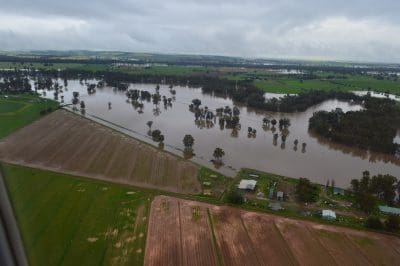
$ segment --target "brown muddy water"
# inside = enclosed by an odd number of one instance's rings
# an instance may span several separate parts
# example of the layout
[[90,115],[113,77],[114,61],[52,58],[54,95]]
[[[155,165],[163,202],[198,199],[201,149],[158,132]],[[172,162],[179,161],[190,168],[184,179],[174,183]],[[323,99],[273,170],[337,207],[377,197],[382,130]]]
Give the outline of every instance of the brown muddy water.
[[[400,159],[390,155],[374,154],[365,151],[336,144],[319,138],[308,132],[308,121],[314,112],[321,110],[329,111],[340,107],[343,111],[360,110],[361,106],[335,100],[330,100],[310,108],[305,112],[290,114],[266,112],[256,112],[245,107],[239,107],[241,128],[236,135],[232,133],[232,129],[221,129],[218,123],[218,118],[214,125],[199,126],[195,123],[194,114],[190,112],[188,106],[194,98],[202,100],[202,106],[208,106],[213,112],[217,108],[227,106],[233,107],[232,101],[228,98],[224,98],[203,94],[200,88],[194,88],[175,86],[176,94],[171,106],[165,109],[161,100],[158,110],[152,102],[144,102],[143,113],[139,113],[127,100],[125,92],[113,90],[111,87],[97,88],[94,94],[88,95],[86,85],[80,84],[78,80],[70,80],[67,88],[59,96],[64,95],[64,103],[71,103],[72,91],[80,91],[80,97],[86,104],[86,111],[85,116],[156,146],[159,145],[147,136],[148,128],[147,121],[153,121],[152,130],[159,129],[165,135],[164,149],[182,157],[184,147],[182,141],[185,134],[191,134],[195,140],[193,149],[196,155],[192,160],[204,166],[215,168],[211,162],[213,152],[216,147],[221,147],[225,152],[223,159],[225,165],[217,170],[232,177],[240,168],[245,167],[296,178],[306,177],[313,181],[325,184],[327,180],[334,180],[337,186],[348,188],[351,179],[360,177],[363,170],[367,170],[374,174],[390,174],[400,177]],[[291,123],[286,141],[283,145],[280,136],[275,144],[272,129],[262,129],[262,119],[266,116],[279,120],[285,117],[290,119]],[[146,90],[155,94],[155,84],[131,84],[129,89]],[[161,85],[160,92],[161,96],[172,97],[168,85]],[[248,137],[247,128],[251,127],[257,130],[256,137]],[[53,99],[53,92],[47,91],[45,97]],[[296,151],[293,143],[296,138],[299,143]],[[302,149],[302,142],[306,143],[306,149]],[[111,101],[111,110],[107,105]],[[275,133],[280,133],[277,126]]]

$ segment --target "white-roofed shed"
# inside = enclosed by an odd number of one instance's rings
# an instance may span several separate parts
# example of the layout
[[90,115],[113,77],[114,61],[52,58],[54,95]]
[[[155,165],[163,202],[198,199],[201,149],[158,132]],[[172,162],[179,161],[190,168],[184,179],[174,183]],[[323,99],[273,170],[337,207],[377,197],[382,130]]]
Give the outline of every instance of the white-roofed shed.
[[258,181],[252,180],[242,179],[240,182],[239,186],[237,187],[240,189],[250,190],[254,190],[256,186],[257,182]]

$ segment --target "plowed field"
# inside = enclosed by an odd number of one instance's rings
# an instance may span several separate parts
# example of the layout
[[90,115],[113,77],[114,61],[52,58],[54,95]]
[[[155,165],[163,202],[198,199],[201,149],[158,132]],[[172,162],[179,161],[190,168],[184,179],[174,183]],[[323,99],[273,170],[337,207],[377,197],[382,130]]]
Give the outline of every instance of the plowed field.
[[59,110],[21,129],[0,141],[0,160],[11,163],[46,169],[81,176],[85,176],[103,180],[149,188],[153,188],[182,193],[200,193],[200,184],[197,179],[198,167],[192,163],[181,160],[170,154],[161,151],[155,148],[84,118],[63,110]]
[[157,196],[152,203],[146,247],[145,260],[145,265],[302,265],[400,265],[400,255],[399,251],[400,239],[386,235],[331,226],[318,224],[306,221],[296,220],[265,214],[250,212],[223,206],[217,206],[163,196]]

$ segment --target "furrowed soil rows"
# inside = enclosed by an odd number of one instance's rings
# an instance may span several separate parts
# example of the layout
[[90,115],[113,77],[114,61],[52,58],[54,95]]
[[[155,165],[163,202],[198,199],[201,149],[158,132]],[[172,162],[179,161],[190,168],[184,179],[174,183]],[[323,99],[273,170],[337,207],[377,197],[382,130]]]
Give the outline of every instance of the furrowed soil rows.
[[64,110],[59,110],[21,129],[0,141],[0,160],[11,163],[19,164],[72,174],[139,186],[159,189],[182,193],[199,193],[201,189],[197,176],[198,167],[192,163],[180,160],[176,157],[108,128]]
[[[291,220],[279,220],[275,222],[275,223],[292,252],[294,254],[298,261],[307,265],[321,265],[321,261],[326,261],[325,264],[330,265],[336,265],[333,258],[329,253],[319,242],[315,237],[313,233],[305,226],[303,222]],[[312,251],[312,254],[309,252]]]
[[210,225],[208,219],[207,209],[195,202],[189,202],[186,204],[182,203],[180,215],[181,223],[181,233],[183,256],[183,265],[217,265],[217,258],[214,252],[212,236],[209,231]]
[[395,237],[373,233],[285,218],[267,214],[249,212],[225,206],[218,206],[164,196],[157,196],[152,203],[146,244],[145,265],[259,265],[400,265],[400,255],[393,245],[398,245],[400,240]]
[[[335,232],[324,230],[315,230],[315,234],[319,241],[329,252],[334,257],[336,262],[340,265],[372,265],[367,259],[351,241],[346,238],[343,234]],[[358,256],[354,256],[354,254],[359,254]]]
[[180,230],[179,201],[168,198],[159,198],[153,201],[151,211],[149,225],[146,251],[145,258],[145,265],[182,265],[182,244],[180,239],[181,235]]
[[261,265],[261,263],[258,259],[250,239],[243,225],[241,218],[240,213],[233,209],[224,208],[220,208],[213,211],[213,221],[217,242],[223,258],[223,261],[228,265]]
[[286,242],[282,237],[275,224],[273,218],[264,215],[264,216],[255,213],[249,212],[242,215],[243,223],[246,228],[250,238],[252,240],[255,251],[258,255],[262,261],[267,261],[271,265],[296,265],[298,264],[295,259],[290,250]]
[[372,238],[365,235],[361,235],[355,234],[352,235],[348,234],[349,237],[363,253],[373,265],[400,265],[400,258],[399,260],[400,255],[395,249],[391,247],[390,243],[387,240],[385,236],[376,235]]

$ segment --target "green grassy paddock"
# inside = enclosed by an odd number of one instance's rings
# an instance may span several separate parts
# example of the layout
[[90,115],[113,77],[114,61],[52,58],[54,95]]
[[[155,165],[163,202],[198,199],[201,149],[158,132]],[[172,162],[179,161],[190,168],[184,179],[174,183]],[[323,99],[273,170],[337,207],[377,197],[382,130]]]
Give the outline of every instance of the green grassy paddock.
[[5,98],[5,95],[0,95],[0,138],[4,137],[16,130],[32,122],[40,117],[40,111],[50,108],[54,109],[58,107],[58,103],[54,101],[40,98],[39,96],[26,94],[14,95],[8,95],[8,98]]
[[149,206],[151,198],[148,193],[126,186],[76,177],[42,170],[4,164],[3,168],[4,176],[19,225],[30,265],[143,265]]

